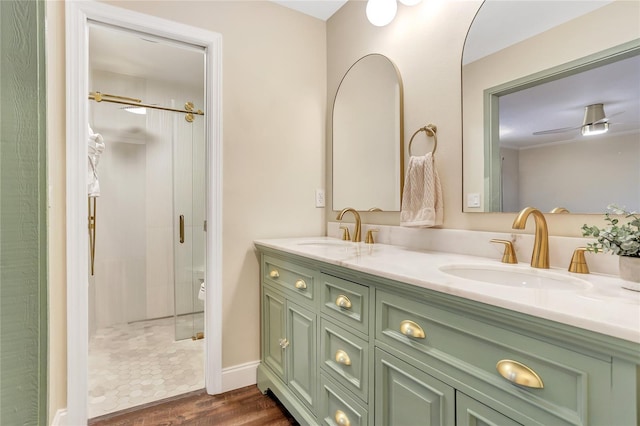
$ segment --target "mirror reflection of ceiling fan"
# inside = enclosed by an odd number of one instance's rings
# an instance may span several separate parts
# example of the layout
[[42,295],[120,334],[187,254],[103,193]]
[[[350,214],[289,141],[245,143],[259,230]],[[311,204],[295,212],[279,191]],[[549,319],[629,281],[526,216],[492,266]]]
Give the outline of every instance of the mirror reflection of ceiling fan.
[[606,133],[609,129],[610,125],[610,118],[621,113],[613,114],[609,116],[605,116],[604,108],[602,103],[599,103],[586,106],[583,122],[581,126],[560,128],[534,132],[533,135],[544,135],[568,132],[580,129],[583,136],[588,136]]

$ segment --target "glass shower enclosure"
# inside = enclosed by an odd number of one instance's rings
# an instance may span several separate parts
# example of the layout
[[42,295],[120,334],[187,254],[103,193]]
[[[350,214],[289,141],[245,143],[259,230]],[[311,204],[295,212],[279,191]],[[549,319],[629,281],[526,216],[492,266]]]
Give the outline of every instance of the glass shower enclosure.
[[174,245],[175,279],[174,291],[176,320],[175,325],[176,339],[192,338],[193,340],[204,338],[204,321],[205,271],[206,194],[205,187],[206,183],[204,126],[201,118],[191,123],[186,122],[182,117],[175,117],[176,140],[182,141],[174,145],[174,170],[173,174],[174,192],[174,215],[178,232],[173,234],[178,236]]
[[[190,116],[162,108],[184,111],[195,105],[195,111],[204,107],[204,52],[193,47],[159,43],[146,36],[97,25],[90,27],[90,88],[96,101],[96,91],[103,98],[102,102],[89,102],[90,129],[102,136],[105,146],[98,168],[101,192],[96,203],[94,274],[90,278],[90,331],[115,325],[160,319],[175,321],[175,340],[204,338],[204,280],[205,276],[206,162],[205,118],[196,112]],[[185,73],[160,74],[152,59],[168,56],[196,71],[185,78]],[[147,108],[135,106],[143,99]],[[114,94],[116,102],[105,101]]]

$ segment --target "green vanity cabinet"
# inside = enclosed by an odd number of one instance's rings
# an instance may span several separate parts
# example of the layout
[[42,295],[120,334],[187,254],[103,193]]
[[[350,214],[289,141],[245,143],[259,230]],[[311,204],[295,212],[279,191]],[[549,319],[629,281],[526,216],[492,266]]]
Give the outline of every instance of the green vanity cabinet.
[[[611,398],[611,359],[596,353],[588,355],[537,339],[509,329],[507,323],[499,327],[445,308],[429,300],[404,296],[394,292],[378,290],[376,296],[376,337],[378,345],[401,357],[408,356],[418,361],[417,365],[436,376],[459,382],[455,388],[483,398],[492,399],[504,407],[499,410],[514,415],[528,423],[563,425],[579,425],[588,423],[587,418],[596,424],[606,425],[610,418],[609,407],[601,402]],[[407,323],[420,332],[419,338],[411,335],[415,330],[405,328]],[[519,384],[511,381],[516,374],[521,381]]]
[[297,402],[301,402],[306,409],[313,413],[316,400],[317,384],[317,316],[313,311],[303,307],[288,299],[269,286],[265,286],[263,290],[263,325],[262,358],[264,363],[296,399]]
[[521,424],[516,422],[483,404],[475,400],[460,392],[456,392],[456,426],[520,426]]
[[368,286],[363,285],[327,274],[321,274],[321,313],[326,317],[341,324],[345,327],[365,335],[369,334],[369,303],[370,291]]
[[261,254],[262,324],[262,362],[258,369],[258,387],[264,392],[271,390],[302,425],[417,426],[421,425],[496,426],[526,425],[583,426],[637,426],[640,421],[640,345],[627,341],[506,309],[431,290],[257,244]]
[[318,416],[320,424],[328,426],[367,426],[371,423],[367,407],[361,400],[354,398],[342,387],[323,373],[321,373],[321,379],[320,412]]
[[317,273],[312,270],[279,258],[264,256],[262,267],[262,365],[258,373],[258,386],[265,391],[267,387],[278,397],[294,416],[311,424],[316,424],[315,412],[317,403],[318,382],[318,318],[316,305],[315,284]]
[[369,341],[355,335],[323,318],[321,318],[321,342],[320,359],[321,367],[326,374],[341,384],[364,402],[368,402],[369,382]]
[[313,409],[315,398],[317,378],[316,345],[316,314],[293,303],[287,301],[286,314],[287,331],[286,336],[288,344],[284,349],[287,356],[287,364],[288,384],[290,388],[306,405],[309,409]]
[[379,349],[375,349],[375,426],[395,425],[400,426],[455,426],[455,392],[454,388],[414,367]]
[[286,314],[286,299],[278,293],[265,288],[262,299],[263,319],[264,324],[262,336],[262,362],[270,368],[279,379],[286,382],[287,378],[285,374],[286,370],[284,344],[285,346],[286,332],[285,322]]

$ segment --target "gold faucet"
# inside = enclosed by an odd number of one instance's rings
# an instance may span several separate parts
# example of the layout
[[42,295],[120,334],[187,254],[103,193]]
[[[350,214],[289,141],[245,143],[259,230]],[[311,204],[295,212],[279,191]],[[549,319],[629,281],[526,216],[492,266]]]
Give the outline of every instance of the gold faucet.
[[518,215],[514,221],[512,227],[514,229],[524,229],[528,216],[532,214],[535,221],[535,238],[531,261],[531,267],[549,269],[548,227],[543,214],[539,210],[532,207],[525,207]]
[[338,220],[342,220],[343,216],[346,212],[352,212],[355,218],[355,227],[354,234],[352,240],[354,242],[361,242],[361,219],[359,213],[355,209],[351,208],[344,208],[338,215],[336,219]]

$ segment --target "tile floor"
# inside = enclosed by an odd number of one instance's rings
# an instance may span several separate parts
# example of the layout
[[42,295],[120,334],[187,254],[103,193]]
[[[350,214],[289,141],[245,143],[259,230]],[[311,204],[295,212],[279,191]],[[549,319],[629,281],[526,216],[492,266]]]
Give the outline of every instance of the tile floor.
[[204,388],[204,339],[195,341],[190,339],[175,341],[175,323],[173,318],[168,318],[120,325],[97,330],[89,342],[89,419],[139,405]]

